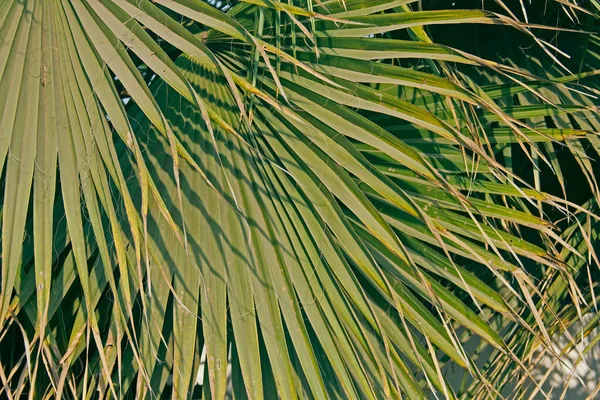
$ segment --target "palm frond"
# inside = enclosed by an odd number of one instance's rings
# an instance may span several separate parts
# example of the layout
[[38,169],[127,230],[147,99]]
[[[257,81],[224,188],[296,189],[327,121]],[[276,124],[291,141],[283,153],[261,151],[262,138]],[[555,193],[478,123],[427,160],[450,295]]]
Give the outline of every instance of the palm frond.
[[[597,187],[592,151],[598,151],[597,61],[596,9],[558,0],[538,17],[511,3],[487,10],[421,9],[405,1],[246,1],[224,7],[194,0],[64,0],[56,2],[6,0],[0,3],[0,156],[2,160],[2,271],[0,311],[0,377],[6,397],[157,397],[264,398],[499,397],[548,392],[532,374],[535,357],[548,353],[557,363],[580,339],[572,334],[565,349],[556,350],[554,340],[595,310]],[[458,31],[502,32],[505,43],[482,51],[469,45]],[[566,61],[548,35],[574,37],[573,59]],[[461,369],[467,378],[462,386],[447,377],[449,369]],[[575,179],[588,182],[581,194],[570,192]],[[599,320],[594,317],[580,336],[590,336]],[[527,56],[516,53],[516,43],[530,44]],[[204,371],[201,390],[195,386],[200,371]],[[580,358],[598,341],[595,337]]]

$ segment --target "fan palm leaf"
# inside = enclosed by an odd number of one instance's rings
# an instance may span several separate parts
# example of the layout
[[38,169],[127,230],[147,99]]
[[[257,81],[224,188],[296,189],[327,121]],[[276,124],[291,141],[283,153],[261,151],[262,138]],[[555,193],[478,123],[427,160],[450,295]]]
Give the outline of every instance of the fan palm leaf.
[[[512,5],[497,12],[478,10],[417,10],[404,1],[287,2],[250,0],[222,8],[196,0],[64,0],[57,2],[4,0],[0,5],[0,86],[2,182],[2,272],[0,310],[0,341],[13,347],[1,350],[0,375],[6,396],[129,397],[192,397],[200,370],[203,396],[263,398],[412,398],[504,395],[521,373],[531,389],[545,393],[529,372],[531,356],[540,349],[556,356],[552,341],[595,305],[594,281],[580,279],[594,253],[595,200],[598,195],[593,161],[585,156],[584,142],[597,146],[598,117],[593,95],[598,88],[578,81],[595,76],[597,37],[589,33],[595,20],[584,27],[575,18],[596,18],[591,10],[566,2],[552,3],[563,19],[574,18],[565,28],[519,21]],[[436,42],[435,29],[485,25],[534,44],[537,58],[497,60],[492,56]],[[584,43],[576,54],[588,60],[573,74],[543,35],[545,31],[574,35]],[[592,202],[567,196],[558,145],[570,151],[581,169],[571,174],[588,179]],[[447,379],[448,368],[463,369],[473,383],[466,390]],[[544,165],[556,174],[562,190],[542,188]],[[538,169],[530,173],[509,162],[513,151]],[[470,336],[492,355],[467,350]],[[552,69],[539,68],[547,59],[556,62]],[[564,228],[563,215],[576,222]],[[584,329],[589,335],[597,319]]]

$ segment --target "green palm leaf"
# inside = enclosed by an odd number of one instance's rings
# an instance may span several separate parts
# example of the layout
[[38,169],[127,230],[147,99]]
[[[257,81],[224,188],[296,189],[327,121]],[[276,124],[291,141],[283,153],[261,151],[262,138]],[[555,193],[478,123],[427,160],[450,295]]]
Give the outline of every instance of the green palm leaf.
[[[245,1],[230,5],[200,1],[60,0],[0,1],[0,149],[2,184],[2,273],[0,303],[0,375],[2,396],[59,397],[286,398],[363,398],[495,397],[547,391],[531,373],[533,355],[548,353],[557,362],[580,340],[572,335],[564,350],[556,352],[552,342],[595,309],[595,255],[597,186],[591,150],[598,151],[597,60],[596,9],[557,0],[538,19],[512,5],[496,10],[424,10],[405,1]],[[437,37],[454,29],[496,29],[506,34],[505,59]],[[573,61],[564,61],[545,37],[556,32],[577,37]],[[592,339],[579,358],[583,360],[598,340],[592,333],[599,320],[593,317],[583,331]],[[568,191],[569,178],[586,180],[589,187],[580,197]],[[533,43],[529,58],[516,53],[509,41]],[[455,367],[467,377],[461,386],[447,375]],[[552,28],[551,18],[559,15],[565,30]]]

